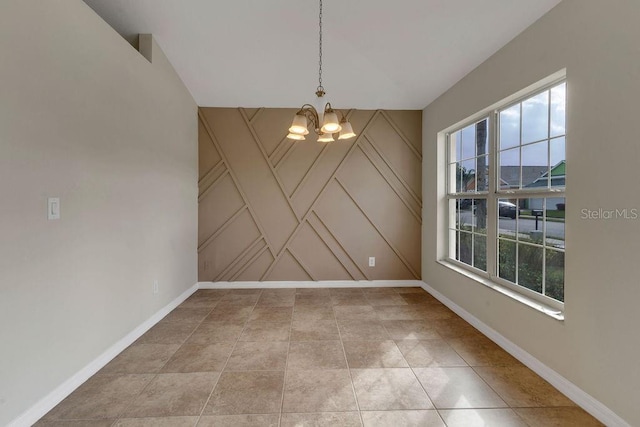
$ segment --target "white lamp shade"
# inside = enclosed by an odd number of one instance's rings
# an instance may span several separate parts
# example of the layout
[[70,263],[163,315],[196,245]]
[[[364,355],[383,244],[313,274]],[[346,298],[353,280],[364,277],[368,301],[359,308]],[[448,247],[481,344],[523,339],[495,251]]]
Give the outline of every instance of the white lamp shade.
[[324,120],[321,129],[322,133],[335,133],[340,131],[341,127],[336,113],[332,111],[329,111],[324,113]]
[[338,138],[339,140],[348,139],[356,136],[357,135],[353,132],[352,125],[347,121],[341,123],[342,127]]
[[307,126],[307,119],[305,115],[301,114],[295,114],[291,127],[289,129],[290,134],[307,135],[309,132]]
[[324,133],[320,134],[317,141],[320,142],[333,142],[334,140],[333,135],[330,133]]
[[305,136],[300,134],[290,133],[287,136],[287,138],[294,140],[305,140]]

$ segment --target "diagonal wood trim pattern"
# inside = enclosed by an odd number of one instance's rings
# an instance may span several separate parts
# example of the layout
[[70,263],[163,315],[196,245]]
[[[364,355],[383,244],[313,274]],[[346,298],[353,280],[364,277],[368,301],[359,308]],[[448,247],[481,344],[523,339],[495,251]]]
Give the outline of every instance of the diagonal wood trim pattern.
[[[421,197],[421,111],[387,111],[349,110],[349,118],[358,137],[328,144],[316,143],[312,134],[306,141],[292,142],[285,137],[294,109],[199,108],[199,159],[200,169],[198,267],[200,281],[309,280],[349,280],[420,279]],[[376,267],[368,267],[369,256],[376,256]]]

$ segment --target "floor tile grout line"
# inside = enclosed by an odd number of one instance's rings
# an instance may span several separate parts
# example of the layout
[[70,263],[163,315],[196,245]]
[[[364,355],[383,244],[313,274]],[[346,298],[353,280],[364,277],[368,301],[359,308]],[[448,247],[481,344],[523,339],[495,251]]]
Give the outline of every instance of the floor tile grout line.
[[[137,399],[158,376],[166,365],[199,326],[204,320],[203,318],[185,340],[179,344],[177,349],[169,356],[163,365],[159,368],[157,372],[137,373],[128,373],[120,374],[116,373],[112,374],[102,374],[105,375],[152,375],[152,377],[136,396],[134,396],[123,410],[114,420],[112,425],[116,425],[116,423],[122,419],[128,409],[132,406],[133,402]],[[135,341],[127,347],[113,358],[113,360],[129,348],[135,344]],[[219,301],[216,302],[208,313],[212,312]],[[93,375],[89,379],[100,374],[100,370]],[[146,343],[142,342],[141,344],[154,344],[152,343]],[[165,318],[159,320],[156,324],[163,320]],[[173,321],[172,323],[178,323],[178,321]]]
[[[223,294],[223,295],[216,303],[209,312],[200,322],[187,338],[183,342],[173,355],[169,358],[158,372],[158,374],[160,373],[173,357],[191,337],[199,327],[203,324],[205,320],[215,309],[217,307],[224,296],[228,294],[228,291]],[[195,421],[194,427],[199,423],[201,414],[200,414]],[[215,387],[221,375],[219,375],[214,384],[212,390],[216,388]],[[204,403],[203,410],[206,405],[207,402]]]
[[[402,351],[398,348],[414,377],[424,392],[427,398],[442,421],[446,425],[443,419],[431,397],[422,383],[415,372],[413,367],[406,359]],[[383,323],[382,325],[391,339],[391,336]],[[380,322],[383,322],[383,319],[379,319]],[[401,295],[398,293],[396,289],[396,294]],[[418,319],[421,320],[429,320],[427,319]],[[393,340],[393,341],[395,345],[395,340]],[[396,346],[397,348],[397,343]]]
[[[404,359],[407,364],[407,368],[411,369],[412,373],[418,382],[418,383],[424,391],[426,395],[433,407],[433,409],[438,415],[444,424],[444,420],[438,410],[438,409],[431,398],[429,394],[420,380],[414,370],[414,366],[409,363],[404,354],[398,347],[398,348]],[[414,319],[420,321],[428,321],[428,319]],[[392,341],[397,345],[397,340],[392,338]],[[415,339],[415,341],[423,341],[420,339]],[[388,331],[387,329],[387,333],[391,336]],[[410,306],[412,304],[407,304]],[[383,325],[386,328],[387,327]],[[436,333],[437,335],[437,330]]]
[[[479,378],[493,391],[508,406],[505,407],[510,409],[519,408],[547,408],[570,407],[575,407],[582,408],[577,405],[570,399],[550,384],[553,389],[573,403],[576,406],[563,406],[565,405],[558,406],[550,405],[528,406],[513,406],[509,404],[503,395],[496,390],[484,377],[477,372],[476,368],[511,368],[514,366],[486,365],[476,365],[470,367]],[[541,379],[546,382],[548,382],[544,379],[534,372],[535,376]],[[522,364],[522,368],[523,367],[530,370],[531,369]]]
[[[437,329],[434,329],[437,335],[465,362],[466,366],[435,366],[442,369],[453,368],[471,368],[471,371],[481,379],[483,383],[499,397],[506,406],[494,407],[452,408],[436,408],[426,389],[416,374],[414,368],[422,368],[419,366],[415,367],[408,363],[403,353],[402,356],[429,399],[432,403],[435,411],[444,423],[444,419],[441,412],[446,411],[471,409],[478,410],[501,410],[510,411],[516,415],[516,417],[524,422],[524,418],[515,409],[528,408],[538,409],[549,408],[581,408],[577,405],[555,405],[513,406],[507,403],[501,394],[483,377],[479,374],[478,369],[487,368],[504,368],[513,367],[510,365],[490,363],[482,364],[478,364],[471,366],[461,353],[448,343],[450,339],[459,339],[464,340],[468,337],[464,335],[457,337],[449,337],[445,338]],[[191,322],[187,320],[180,320],[166,321],[169,323],[183,323],[194,324],[194,327],[178,345],[175,351],[170,354],[160,368],[155,372],[137,373],[140,374],[148,374],[150,379],[125,407],[114,419],[112,426],[117,425],[122,419],[126,419],[126,412],[131,409],[134,401],[140,397],[159,376],[171,372],[161,372],[199,328],[205,323],[205,319],[219,307],[225,295],[232,294],[227,290],[208,307],[181,307],[188,309],[210,308],[201,320],[197,322]],[[261,297],[264,293],[265,289],[260,289],[257,293],[257,297],[253,305],[246,305],[240,304],[227,307],[240,310],[245,307],[252,307],[248,317],[245,318],[242,329],[238,335],[230,352],[203,406],[199,416],[194,416],[196,424],[199,423],[223,373],[227,368],[228,363],[251,319],[251,314],[258,307]],[[340,330],[336,308],[341,305],[336,303],[329,294],[331,311],[333,315],[333,320],[338,330],[338,334],[351,383],[357,409],[361,422],[364,423],[362,412],[355,389],[355,385],[347,357],[343,338]],[[291,308],[291,317],[289,325],[289,333],[287,343],[287,352],[285,362],[283,385],[283,390],[278,421],[278,425],[282,424],[284,401],[286,382],[286,376],[290,354],[293,316],[296,304],[294,300],[294,304]],[[376,320],[381,323],[389,339],[397,345],[397,340],[393,339],[387,328],[382,322],[384,321],[376,310]],[[436,320],[446,320],[450,318],[424,318],[420,316],[414,320],[429,322]],[[369,296],[376,295],[376,292],[368,294],[364,293],[364,300],[367,301]],[[395,293],[381,293],[377,296],[393,295]],[[387,409],[383,411],[409,410],[411,409]],[[416,305],[408,304],[409,306],[414,307],[425,306],[421,304]],[[353,412],[351,411],[330,411],[333,412]],[[396,295],[399,293],[398,289],[394,289]],[[374,310],[381,307],[371,306]],[[228,319],[223,321],[225,323],[231,322]],[[77,420],[69,418],[61,420]],[[304,304],[300,307],[310,307]],[[321,307],[326,305],[322,304],[316,307]],[[200,373],[205,373],[209,371],[197,372]],[[165,415],[168,416],[180,416],[178,415]],[[415,340],[422,341],[420,338]],[[181,308],[180,305],[175,308]],[[274,306],[269,308],[278,308]],[[463,320],[465,324],[469,323]]]
[[[244,332],[249,321],[250,314],[244,322],[242,331],[238,335],[230,352],[220,372],[218,377],[207,398],[201,410],[196,423],[196,427],[200,421],[207,406],[215,390],[218,385],[220,380],[233,353],[238,343],[240,338]],[[251,312],[254,310],[264,289],[260,289],[258,296],[252,307]],[[243,307],[241,304],[237,307]],[[224,294],[228,295],[229,293]]]
[[[496,368],[505,367],[511,367],[506,365],[495,365],[491,364],[481,365],[471,365],[469,361],[458,351],[450,344],[449,339],[464,339],[465,337],[446,337],[441,336],[441,339],[465,362],[466,366],[437,366],[442,369],[461,368],[470,368],[482,381],[485,384],[504,402],[506,406],[496,407],[476,408],[478,407],[470,408],[436,408],[434,403],[434,407],[440,416],[440,411],[443,410],[477,409],[493,409],[510,410],[517,414],[520,419],[523,419],[514,410],[514,408],[518,408],[507,403],[506,399],[495,388],[491,386],[486,379],[479,374],[476,368],[481,368],[492,367]],[[539,406],[542,407],[560,407],[558,406]],[[429,393],[425,390],[430,399]],[[421,319],[427,321],[430,319]],[[439,335],[438,331],[434,331]],[[415,367],[411,367],[412,371]],[[423,384],[419,381],[421,385]],[[465,323],[469,323],[465,321]]]
[[286,385],[287,371],[290,352],[291,344],[291,337],[292,331],[293,317],[295,310],[295,293],[294,296],[294,304],[291,308],[291,317],[289,325],[289,332],[287,344],[287,355],[285,361],[285,366],[283,376],[283,383],[281,401],[278,425],[280,427],[282,423],[282,418],[284,410],[284,398],[286,390]]
[[[471,408],[474,409],[513,409],[496,390],[488,384],[488,382],[481,376],[477,372],[474,368],[475,367],[470,365],[466,358],[451,346],[449,342],[443,338],[446,344],[463,360],[467,366],[457,367],[437,366],[441,369],[452,368],[470,368],[502,401],[508,406],[497,408]],[[464,408],[437,408],[430,395],[418,377],[414,370],[414,367],[410,365],[411,370],[428,397],[442,421],[444,422],[444,418],[440,412],[441,410],[445,410],[466,409]],[[427,321],[430,319],[421,319]]]
[[[118,416],[112,425],[116,425],[120,420],[122,420],[126,413],[132,406],[136,399],[141,396],[144,392],[150,385],[160,375],[162,370],[182,347],[199,327],[204,321],[204,320],[216,307],[220,301],[219,299],[211,308],[209,311],[195,327],[187,337],[180,343],[178,347],[159,369],[154,373],[149,373],[154,375],[136,396],[131,399],[129,403]],[[171,323],[178,323],[181,321],[174,321]],[[179,304],[176,308],[180,308]],[[164,319],[163,317],[158,323]],[[224,295],[225,295],[229,292],[225,292]],[[171,312],[167,314],[168,316]],[[118,354],[119,356],[122,352]]]
[[335,310],[335,306],[332,305],[332,309],[334,320],[336,324],[336,328],[337,328],[341,346],[343,351],[343,355],[349,376],[352,387],[352,391],[354,397],[359,418],[362,426],[364,426],[364,421],[362,415],[362,410],[361,410],[357,394],[355,388],[355,384],[353,380],[353,376],[351,370],[344,345],[344,343],[337,320]]
[[[502,395],[501,393],[500,393],[489,384],[487,380],[478,373],[475,368],[478,367],[494,367],[489,365],[485,366],[473,366],[469,365],[473,372],[504,402],[507,408],[512,408],[512,407]],[[464,358],[462,359],[466,362]]]

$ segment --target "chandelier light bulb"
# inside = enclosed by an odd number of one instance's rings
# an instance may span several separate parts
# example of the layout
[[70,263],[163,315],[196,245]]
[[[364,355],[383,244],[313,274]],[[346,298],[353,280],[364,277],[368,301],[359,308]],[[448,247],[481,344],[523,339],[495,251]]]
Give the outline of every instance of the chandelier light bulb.
[[317,141],[320,142],[333,142],[334,140],[333,135],[330,133],[321,133],[319,136]]
[[307,117],[303,114],[295,114],[291,127],[289,128],[289,132],[292,134],[305,135],[309,133],[308,128]]
[[340,131],[341,127],[338,120],[337,114],[333,110],[325,112],[324,116],[324,120],[321,129],[322,133],[335,133]]

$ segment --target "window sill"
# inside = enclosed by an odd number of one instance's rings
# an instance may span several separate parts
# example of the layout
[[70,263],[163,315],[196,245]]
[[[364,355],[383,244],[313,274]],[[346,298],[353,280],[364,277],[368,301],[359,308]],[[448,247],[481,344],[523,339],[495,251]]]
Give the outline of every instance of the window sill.
[[480,283],[527,306],[533,309],[560,321],[564,321],[565,316],[563,311],[553,307],[544,304],[492,281],[488,278],[475,273],[446,260],[439,260],[438,263],[470,279]]

